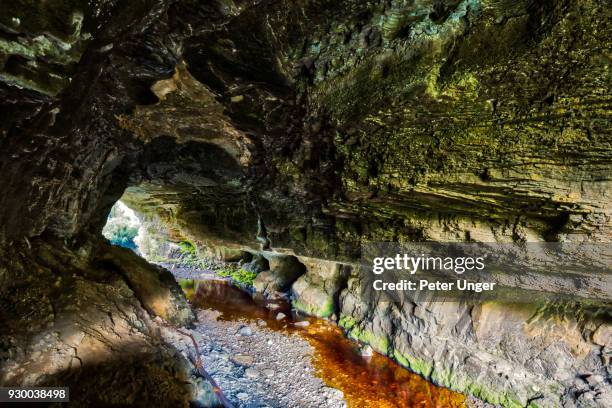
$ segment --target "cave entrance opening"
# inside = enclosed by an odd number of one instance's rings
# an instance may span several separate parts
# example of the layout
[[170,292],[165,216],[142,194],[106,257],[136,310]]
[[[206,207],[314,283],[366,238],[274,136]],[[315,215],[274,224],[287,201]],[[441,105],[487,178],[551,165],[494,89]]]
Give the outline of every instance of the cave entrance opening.
[[161,220],[157,214],[149,214],[139,210],[140,203],[134,203],[125,195],[112,206],[101,234],[113,245],[130,249],[150,263],[162,266],[171,270],[178,267],[202,269],[207,269],[210,263],[206,258],[201,258],[195,244],[187,239],[179,236]]
[[110,241],[111,244],[131,249],[140,254],[137,243],[142,223],[140,219],[133,210],[120,200],[113,205],[109,214],[105,225],[102,231],[103,236]]
[[221,278],[251,286],[258,272],[271,269],[267,258],[256,252],[223,245],[210,245],[196,240],[187,232],[185,227],[177,223],[177,214],[180,210],[176,200],[176,191],[162,186],[152,186],[147,184],[129,187],[111,209],[101,233],[111,244],[130,249],[148,262],[169,270],[180,284],[182,279],[216,279]]

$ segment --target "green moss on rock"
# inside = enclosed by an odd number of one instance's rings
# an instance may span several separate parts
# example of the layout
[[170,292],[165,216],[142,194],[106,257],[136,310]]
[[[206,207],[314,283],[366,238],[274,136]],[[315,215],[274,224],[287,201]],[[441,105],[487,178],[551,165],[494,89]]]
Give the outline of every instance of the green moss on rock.
[[364,343],[368,344],[376,351],[381,354],[386,355],[388,354],[390,342],[386,336],[379,336],[368,330],[361,328],[354,318],[346,315],[341,315],[338,323],[340,327],[346,330],[348,336]]
[[334,312],[334,305],[333,298],[329,296],[322,305],[316,305],[304,302],[299,299],[294,299],[292,302],[293,307],[297,310],[305,313],[309,315],[321,318],[327,318],[331,316]]

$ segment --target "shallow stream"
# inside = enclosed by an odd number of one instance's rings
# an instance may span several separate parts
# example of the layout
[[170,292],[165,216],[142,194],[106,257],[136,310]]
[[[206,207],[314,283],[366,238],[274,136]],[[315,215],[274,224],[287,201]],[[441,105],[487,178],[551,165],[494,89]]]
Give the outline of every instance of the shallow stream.
[[[382,408],[401,407],[465,407],[465,396],[435,385],[403,368],[388,358],[375,353],[372,357],[363,357],[360,352],[359,345],[345,337],[341,329],[325,320],[301,316],[291,311],[289,303],[256,301],[246,293],[230,285],[226,281],[212,280],[182,280],[181,285],[195,308],[220,312],[217,320],[250,322],[254,324],[263,320],[270,329],[291,335],[296,334],[307,340],[314,350],[313,361],[317,374],[328,386],[341,390],[349,407],[378,407]],[[308,321],[308,326],[304,327],[294,324],[300,321]],[[277,315],[282,312],[288,317],[282,320],[277,320]]]

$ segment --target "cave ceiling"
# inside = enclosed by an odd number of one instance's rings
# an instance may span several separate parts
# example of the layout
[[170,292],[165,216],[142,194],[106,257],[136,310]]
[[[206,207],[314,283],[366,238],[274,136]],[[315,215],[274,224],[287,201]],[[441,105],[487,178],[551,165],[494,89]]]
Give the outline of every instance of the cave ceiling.
[[43,3],[21,0],[0,6],[0,150],[0,182],[3,187],[0,237],[5,240],[49,234],[73,241],[99,231],[110,208],[128,187],[134,203],[141,199],[143,211],[169,210],[180,224],[217,232],[243,244],[256,245],[262,224],[275,245],[328,257],[352,257],[360,243],[369,240],[556,240],[566,237],[610,238],[610,135],[610,10],[605,1],[493,1],[489,0],[351,1],[48,1]]

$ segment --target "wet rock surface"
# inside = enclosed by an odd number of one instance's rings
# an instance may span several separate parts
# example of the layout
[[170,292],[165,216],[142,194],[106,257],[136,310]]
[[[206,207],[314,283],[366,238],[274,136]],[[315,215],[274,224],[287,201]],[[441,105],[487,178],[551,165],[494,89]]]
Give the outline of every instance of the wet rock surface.
[[590,313],[577,305],[568,306],[566,311],[555,310],[556,306],[488,302],[476,305],[468,305],[451,302],[422,302],[403,308],[393,304],[364,303],[357,281],[352,281],[340,300],[339,324],[347,330],[349,336],[370,344],[374,350],[393,357],[404,365],[437,383],[456,389],[464,389],[488,402],[505,406],[526,406],[530,400],[537,400],[540,406],[560,406],[564,404],[574,404],[575,395],[585,393],[591,406],[606,407],[612,399],[612,389],[606,381],[587,389],[583,386],[587,382],[575,373],[598,373],[602,376],[610,376],[606,358],[610,345],[600,347],[587,335],[594,327],[609,327],[608,323],[597,318],[580,318],[575,314]]

